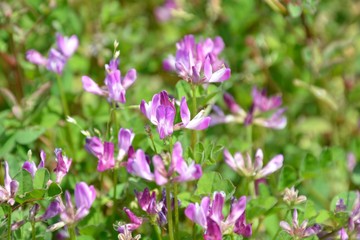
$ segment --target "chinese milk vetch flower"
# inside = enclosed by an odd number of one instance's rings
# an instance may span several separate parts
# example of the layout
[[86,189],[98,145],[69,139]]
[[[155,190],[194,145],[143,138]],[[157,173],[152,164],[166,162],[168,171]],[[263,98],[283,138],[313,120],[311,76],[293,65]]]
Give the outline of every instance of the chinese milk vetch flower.
[[119,223],[114,226],[119,233],[124,233],[126,229],[131,232],[135,230],[141,226],[143,222],[143,220],[142,218],[137,216],[129,209],[125,207],[123,210],[127,215],[130,220],[130,223],[125,223],[127,224],[121,223]]
[[285,188],[283,195],[283,200],[289,205],[296,205],[305,202],[307,200],[306,196],[302,195],[298,196],[298,190],[295,190],[295,187],[293,186],[289,189],[290,188]]
[[171,160],[167,171],[165,164],[163,159],[160,155],[156,155],[153,157],[154,173],[151,172],[150,167],[150,163],[147,159],[144,153],[141,149],[137,150],[136,153],[129,157],[127,167],[128,172],[134,175],[141,177],[150,181],[154,181],[159,185],[163,185],[169,182],[183,182],[190,181],[198,179],[202,176],[202,171],[201,166],[193,161],[188,165],[185,161],[182,156],[182,147],[180,142],[174,143]]
[[119,131],[118,136],[118,144],[119,150],[117,159],[118,161],[122,161],[127,153],[128,153],[130,147],[135,136],[135,135],[132,130],[123,128],[122,127]]
[[[96,197],[96,191],[93,185],[89,186],[84,182],[76,183],[74,194],[75,198],[75,207],[72,202],[70,193],[67,190],[65,193],[65,204],[60,197],[51,204],[50,205],[42,218],[47,218],[52,217],[60,213],[61,222],[56,223],[47,229],[51,231],[54,231],[66,225],[72,225],[76,223],[89,214],[90,209]],[[54,202],[58,200],[58,203]]]
[[135,69],[130,69],[124,77],[121,76],[120,70],[118,70],[118,66],[119,60],[116,58],[110,61],[109,65],[106,64],[105,68],[106,70],[106,77],[104,81],[105,85],[104,87],[100,88],[97,83],[87,76],[82,76],[82,82],[84,90],[91,93],[98,95],[107,96],[108,100],[120,103],[126,103],[126,91],[135,81],[137,77],[137,73]]
[[4,179],[4,186],[0,186],[0,203],[7,203],[11,205],[14,205],[15,201],[15,197],[18,190],[19,185],[18,181],[14,180],[10,177],[9,168],[7,161],[4,161],[5,174]]
[[287,119],[284,115],[286,108],[280,108],[282,101],[281,96],[266,97],[266,90],[259,91],[255,86],[252,91],[253,102],[249,109],[248,113],[238,105],[232,95],[228,93],[224,93],[223,99],[226,105],[229,109],[231,114],[226,115],[217,107],[213,108],[214,112],[211,116],[212,121],[211,121],[210,125],[214,125],[224,123],[232,123],[230,122],[242,123],[246,125],[250,125],[253,124],[269,128],[278,129],[283,129],[287,123]]
[[58,148],[56,149],[55,150],[55,157],[56,155],[57,166],[54,170],[54,171],[56,174],[56,182],[59,183],[61,182],[63,178],[68,172],[70,168],[72,161],[72,159],[70,159],[66,156],[63,156],[62,151],[62,149]]
[[115,164],[114,153],[114,144],[111,142],[106,142],[106,140],[103,144],[100,139],[96,137],[86,138],[86,143],[85,148],[88,152],[92,154],[96,157],[98,158],[98,162],[97,171],[102,172],[106,170],[114,168]]
[[261,149],[257,149],[255,156],[255,160],[254,163],[248,153],[244,159],[243,155],[238,151],[233,157],[227,149],[225,149],[224,154],[225,162],[235,171],[241,175],[252,178],[257,179],[263,178],[278,170],[282,167],[283,163],[283,155],[279,154],[272,158],[264,168],[263,166],[263,153]]
[[56,73],[60,75],[63,71],[63,69],[66,64],[68,60],[74,53],[78,47],[79,41],[76,35],[72,35],[71,37],[62,36],[61,34],[57,34],[56,38],[57,48],[51,48],[48,55],[48,58],[43,57],[38,51],[34,50],[28,50],[26,54],[26,59],[33,64],[45,66],[48,70]]
[[163,91],[159,93],[154,95],[151,102],[147,103],[143,100],[140,105],[140,110],[153,124],[157,126],[157,130],[161,139],[163,139],[168,136],[172,135],[174,130],[178,130],[184,128],[195,130],[201,130],[206,129],[209,125],[211,120],[210,117],[204,117],[204,110],[200,111],[194,118],[190,120],[190,113],[185,97],[182,98],[180,105],[180,115],[182,122],[178,123],[174,125],[174,121],[176,113],[175,103],[175,99],[170,99],[166,91]]
[[198,224],[205,230],[204,239],[208,239],[221,240],[223,235],[228,234],[235,233],[241,235],[245,237],[249,237],[252,235],[252,231],[251,224],[246,224],[245,215],[246,201],[246,197],[241,197],[238,199],[232,198],[231,203],[230,211],[227,218],[225,219],[222,211],[224,206],[225,200],[225,193],[221,192],[214,192],[212,201],[209,197],[204,197],[201,201],[200,206],[197,202],[196,204],[190,203],[185,210],[185,214],[189,219]]
[[204,41],[196,43],[193,35],[186,35],[181,41],[176,44],[177,51],[175,56],[169,56],[163,63],[165,70],[174,71],[184,80],[193,84],[198,84],[196,85],[218,82],[222,82],[230,78],[231,72],[230,68],[226,67],[223,60],[219,60],[218,56],[224,48],[224,43],[221,37],[216,37],[213,39],[208,38]]
[[283,221],[280,222],[280,227],[293,237],[296,237],[302,239],[310,236],[315,235],[321,231],[321,227],[319,224],[315,224],[310,227],[307,227],[308,222],[309,221],[305,220],[299,226],[297,209],[294,209],[293,215],[292,226],[290,226],[287,222]]
[[24,169],[29,172],[32,176],[33,177],[34,177],[36,173],[39,168],[43,168],[45,167],[45,163],[46,155],[44,151],[42,150],[41,149],[40,157],[41,159],[39,165],[36,167],[35,163],[32,161],[25,161],[25,162],[22,167]]

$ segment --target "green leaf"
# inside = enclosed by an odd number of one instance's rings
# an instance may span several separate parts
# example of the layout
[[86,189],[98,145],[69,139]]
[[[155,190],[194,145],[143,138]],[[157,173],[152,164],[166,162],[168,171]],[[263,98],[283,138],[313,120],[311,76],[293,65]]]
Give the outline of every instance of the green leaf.
[[330,206],[330,210],[333,211],[336,209],[336,203],[340,200],[338,199],[343,199],[346,206],[346,211],[352,212],[353,205],[357,197],[357,193],[355,191],[351,191],[349,192],[344,192],[337,195],[332,199]]
[[29,192],[22,196],[17,196],[16,198],[16,202],[23,204],[24,202],[31,201],[35,201],[43,199],[44,195],[45,195],[46,191],[45,189],[36,189],[30,192]]
[[311,154],[307,154],[305,158],[303,160],[301,164],[300,171],[300,175],[304,178],[311,178],[316,177],[319,173],[320,169],[319,162],[317,158]]
[[284,166],[281,171],[279,177],[278,185],[278,189],[281,190],[285,189],[286,187],[290,187],[296,184],[299,179],[298,180],[298,175],[296,169],[291,166]]
[[46,188],[46,185],[48,181],[50,178],[50,174],[46,168],[39,168],[36,173],[33,180],[33,185],[34,189],[42,189]]
[[190,84],[185,81],[178,81],[175,87],[176,88],[176,92],[179,100],[180,99],[183,97],[186,97],[187,101],[192,96],[191,93],[191,89]]
[[296,18],[300,16],[302,12],[302,7],[296,4],[290,3],[288,4],[288,8],[290,15],[294,18]]
[[13,178],[19,182],[19,185],[17,194],[21,197],[25,195],[27,193],[32,191],[33,189],[33,182],[31,174],[27,171],[23,169],[21,169],[21,171]]
[[246,214],[249,219],[254,219],[252,218],[257,217],[263,215],[268,211],[274,207],[277,202],[277,200],[275,197],[269,196],[271,197],[262,197],[254,199],[251,200],[248,205],[247,208]]
[[57,183],[53,182],[54,183],[51,183],[47,191],[47,196],[48,198],[52,198],[57,196],[61,194],[62,193],[62,189],[61,188]]
[[30,128],[22,129],[20,130],[15,133],[15,137],[16,141],[20,144],[24,144],[24,145],[32,143],[34,141],[43,134],[45,130],[44,128],[36,127],[28,127]]
[[226,179],[223,179],[219,172],[209,172],[204,174],[203,175],[199,180],[197,185],[197,189],[195,193],[197,195],[210,195],[215,191],[224,191],[229,198],[235,191],[235,187],[230,180]]

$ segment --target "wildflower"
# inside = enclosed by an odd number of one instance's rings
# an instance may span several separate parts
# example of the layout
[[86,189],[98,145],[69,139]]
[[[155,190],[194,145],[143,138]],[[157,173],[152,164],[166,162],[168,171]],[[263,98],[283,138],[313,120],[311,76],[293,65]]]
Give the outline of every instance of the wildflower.
[[146,157],[144,152],[140,149],[139,149],[135,152],[137,153],[130,154],[128,159],[127,166],[127,171],[130,173],[143,178],[147,180],[152,181],[154,180],[154,175],[150,170],[149,161],[147,161],[147,157]]
[[46,155],[44,151],[41,151],[40,156],[41,159],[39,164],[37,168],[35,164],[33,161],[27,161],[23,164],[22,168],[29,172],[32,176],[33,177],[34,177],[37,171],[37,169],[42,168],[44,168],[45,164]]
[[349,172],[352,172],[354,169],[356,165],[357,161],[356,162],[356,157],[353,152],[349,152],[347,155],[347,167]]
[[307,199],[305,195],[298,196],[298,190],[295,190],[294,186],[293,186],[289,189],[290,188],[285,188],[283,195],[283,200],[289,205],[296,205],[306,201]]
[[129,129],[122,128],[119,130],[118,137],[118,143],[119,151],[117,159],[118,161],[122,161],[125,156],[128,152],[133,140],[135,136],[135,134]]
[[237,152],[233,157],[227,149],[224,149],[224,155],[225,161],[233,170],[237,172],[241,175],[254,178],[255,180],[258,179],[263,178],[278,170],[282,167],[283,163],[283,155],[277,155],[269,161],[267,165],[263,168],[263,153],[261,149],[258,149],[255,155],[255,162],[253,163],[249,155],[247,154],[245,160],[241,153]]
[[246,224],[245,219],[246,197],[241,197],[238,199],[232,198],[231,208],[228,217],[224,221],[224,216],[222,212],[224,206],[225,198],[225,193],[221,192],[215,192],[213,196],[212,202],[209,197],[204,197],[201,201],[200,206],[197,202],[196,204],[190,203],[185,210],[185,214],[189,219],[203,227],[205,230],[204,239],[216,239],[214,240],[222,239],[222,236],[226,234],[236,233],[245,237],[250,237],[252,233],[251,226],[250,224]]
[[165,3],[161,6],[157,7],[155,10],[155,15],[158,21],[161,22],[165,22],[169,20],[173,17],[173,11],[178,7],[175,1],[173,0],[165,0]]
[[47,230],[54,231],[66,225],[72,225],[76,223],[89,214],[90,209],[96,197],[96,193],[95,189],[92,185],[88,186],[85,182],[81,182],[76,184],[74,193],[75,197],[75,203],[76,209],[71,200],[70,192],[66,191],[65,194],[65,204],[60,197],[56,200],[60,203],[52,203],[42,217],[44,219],[48,217],[52,217],[60,214],[61,221],[50,226]]
[[349,237],[345,229],[346,228],[341,228],[341,230],[339,230],[339,234],[340,240],[348,240],[349,238]]
[[103,88],[100,88],[97,83],[95,83],[92,79],[87,76],[82,76],[82,82],[84,90],[91,93],[98,95],[107,96],[109,101],[112,101],[122,103],[126,103],[126,91],[135,81],[137,77],[136,69],[130,69],[124,77],[121,77],[121,73],[118,67],[119,60],[116,58],[110,61],[109,65],[105,65],[105,70],[106,68],[107,73],[106,77],[104,81],[105,85]]
[[226,80],[230,78],[231,70],[225,66],[224,62],[218,58],[218,56],[224,48],[224,43],[220,36],[213,39],[209,38],[196,44],[194,35],[187,35],[179,42],[176,45],[177,50],[176,57],[172,56],[168,57],[163,64],[166,70],[175,71],[183,80],[196,85],[227,81]]
[[287,222],[283,221],[280,222],[280,227],[284,229],[287,233],[293,237],[297,237],[301,239],[304,238],[314,235],[315,235],[320,232],[321,228],[321,226],[317,224],[315,224],[311,227],[307,227],[308,221],[304,220],[301,225],[299,225],[298,218],[298,214],[296,209],[294,209],[292,224],[292,226],[290,226]]
[[61,182],[63,178],[68,172],[70,168],[72,161],[72,159],[70,159],[66,156],[63,156],[62,151],[62,149],[58,148],[56,149],[55,150],[55,157],[56,155],[57,166],[54,170],[54,171],[56,174],[56,182],[59,183]]
[[[215,113],[211,115],[212,122],[209,124],[214,125],[224,123],[228,123],[232,122],[241,123],[248,125],[253,124],[263,126],[268,128],[281,129],[285,127],[287,123],[286,117],[284,116],[285,108],[280,108],[282,101],[281,96],[266,97],[266,91],[260,91],[255,87],[252,91],[253,102],[248,112],[243,109],[236,103],[234,99],[229,93],[225,93],[223,97],[225,103],[232,114],[226,115],[219,109],[215,107],[214,111]],[[271,113],[270,117],[267,113]]]
[[28,50],[26,54],[26,59],[33,64],[45,66],[50,71],[54,72],[58,74],[62,74],[63,69],[67,61],[71,57],[78,47],[79,43],[77,36],[73,35],[70,37],[65,37],[60,34],[57,34],[57,49],[51,48],[47,59],[41,55],[38,51],[34,50]]
[[14,180],[10,177],[9,171],[9,167],[7,161],[4,161],[5,169],[4,186],[0,186],[0,202],[1,204],[6,202],[7,203],[11,205],[14,205],[15,201],[15,196],[18,190],[19,185],[18,181]]
[[114,144],[111,142],[106,142],[102,143],[100,139],[96,137],[91,137],[93,138],[87,138],[85,147],[87,151],[91,153],[96,157],[99,159],[97,169],[100,173],[106,170],[114,168],[115,164],[114,153]]
[[163,139],[168,136],[172,135],[174,130],[178,130],[184,128],[195,130],[201,130],[205,129],[209,126],[210,122],[210,117],[204,117],[204,111],[200,111],[191,121],[190,118],[190,112],[188,107],[186,101],[185,97],[182,98],[180,105],[180,115],[182,122],[174,125],[174,121],[176,113],[175,102],[174,98],[171,101],[166,91],[163,91],[158,94],[155,94],[152,99],[148,104],[143,99],[140,105],[140,110],[153,124],[157,126],[157,130],[159,134],[161,139]]
[[139,217],[138,217],[129,209],[125,207],[123,210],[124,210],[130,220],[131,223],[123,224],[124,223],[119,223],[115,226],[117,231],[120,233],[124,233],[126,229],[131,232],[138,228],[142,225],[143,221],[143,219]]
[[118,239],[121,240],[139,240],[141,237],[141,235],[139,234],[134,237],[132,237],[132,234],[128,229],[126,225],[122,234],[121,232],[118,236]]

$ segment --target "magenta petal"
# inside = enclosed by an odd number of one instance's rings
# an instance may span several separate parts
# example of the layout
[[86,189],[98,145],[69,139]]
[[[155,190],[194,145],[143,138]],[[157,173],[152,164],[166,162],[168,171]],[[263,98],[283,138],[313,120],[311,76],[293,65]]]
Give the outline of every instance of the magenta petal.
[[261,178],[267,176],[272,173],[278,170],[282,167],[283,163],[283,155],[277,155],[261,170],[260,170],[256,176],[256,178]]
[[160,156],[159,155],[155,155],[153,158],[154,171],[155,179],[156,184],[161,185],[159,186],[166,184],[168,181],[167,177],[167,173],[163,162]]
[[221,82],[225,81],[230,78],[231,72],[230,68],[226,68],[224,67],[220,69],[213,73],[211,77],[208,81],[209,82]]
[[223,192],[215,192],[214,194],[211,211],[210,214],[210,218],[216,222],[219,226],[221,223],[221,222],[224,218],[222,211],[223,209],[225,198],[225,193]]
[[233,97],[233,96],[228,93],[224,93],[224,94],[223,98],[225,103],[232,113],[236,114],[241,112],[243,110],[240,107],[235,101]]
[[70,168],[72,161],[72,160],[62,155],[62,151],[60,148],[56,148],[58,149],[55,149],[56,160],[57,162],[57,166],[54,170],[57,176],[57,183],[60,183],[62,179],[68,172]]
[[157,128],[157,130],[159,134],[161,139],[163,139],[173,133],[173,125],[175,116],[175,112],[173,108],[169,106],[161,105],[157,108],[156,113],[156,118],[158,123]]
[[38,167],[39,168],[44,168],[45,166],[46,155],[44,151],[42,150],[41,149],[40,155],[40,159],[41,159],[39,164]]
[[190,122],[190,113],[186,100],[185,96],[184,98],[183,96],[180,104],[180,114],[183,124],[186,125]]
[[92,137],[90,138],[86,138],[86,140],[85,149],[90,153],[94,155],[95,157],[100,158],[102,155],[104,151],[104,146],[100,139],[97,137]]
[[130,69],[125,76],[123,80],[122,78],[122,84],[125,89],[126,89],[132,85],[135,81],[137,77],[137,73],[135,69]]
[[252,225],[250,224],[246,224],[245,213],[243,213],[240,217],[235,224],[234,228],[234,232],[247,238],[251,237],[252,233]]
[[90,78],[86,76],[83,76],[82,78],[82,82],[84,90],[91,93],[99,95],[104,95],[104,94],[103,90],[99,87],[97,83],[96,83]]
[[100,156],[97,168],[97,170],[101,172],[106,170],[111,169],[115,166],[114,151],[114,144],[111,142],[104,142],[104,147],[102,155]]
[[204,71],[205,79],[206,77],[207,81],[210,81],[211,78],[213,74],[212,70],[213,72],[212,66],[210,62],[210,58],[208,57],[206,57],[204,64]]
[[118,137],[118,143],[119,151],[118,160],[121,161],[124,157],[128,151],[131,145],[135,135],[131,130],[122,128],[119,130]]
[[79,42],[79,41],[76,35],[72,35],[71,37],[65,37],[59,34],[57,34],[57,44],[59,49],[66,57],[70,57],[76,50],[78,48]]
[[222,235],[220,227],[218,223],[212,219],[210,218],[208,218],[207,221],[207,229],[204,235],[204,239],[207,240],[222,240]]
[[34,162],[30,161],[26,161],[23,165],[22,168],[29,172],[32,176],[33,177],[34,177],[37,170],[37,168]]
[[143,178],[147,180],[152,181],[154,180],[154,174],[150,172],[150,168],[149,164],[146,160],[145,154],[144,154],[143,150],[140,149],[136,151],[136,152],[133,156],[129,156],[127,167],[128,172],[135,175]]
[[127,230],[131,232],[140,227],[143,221],[143,219],[141,218],[136,216],[130,209],[126,208],[124,208],[125,213],[126,213],[129,218],[131,222],[131,223],[119,226],[117,230],[120,233],[124,233],[125,229],[126,227],[127,229]]
[[234,225],[235,223],[245,211],[246,205],[246,198],[244,195],[242,198],[241,196],[238,200],[234,199],[231,206],[230,213],[226,220],[226,224],[229,225]]
[[85,182],[81,182],[77,184],[76,183],[75,190],[75,194],[74,192],[76,206],[78,209],[83,207],[84,208],[90,209],[92,204],[94,201],[96,197],[96,192],[94,187],[92,186],[88,186]]
[[54,217],[60,213],[61,211],[61,209],[59,201],[56,200],[50,203],[50,204],[43,215],[41,216],[40,217],[41,221],[45,221],[46,220]]
[[195,204],[191,203],[188,206],[185,210],[185,214],[189,219],[198,224],[204,228],[208,227],[207,226],[207,214],[210,203],[210,198],[208,197],[204,197],[201,202],[201,203],[200,207],[198,203]]
[[188,129],[199,130],[203,130],[208,128],[210,124],[211,120],[211,117],[203,117],[203,112],[201,111],[184,127]]

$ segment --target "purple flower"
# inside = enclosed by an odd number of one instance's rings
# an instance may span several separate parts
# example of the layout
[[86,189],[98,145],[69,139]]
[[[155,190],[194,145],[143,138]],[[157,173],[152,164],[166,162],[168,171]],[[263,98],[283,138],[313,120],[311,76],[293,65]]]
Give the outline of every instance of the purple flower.
[[345,229],[346,228],[341,228],[341,231],[340,229],[339,234],[340,240],[348,240],[349,238],[349,237]]
[[227,149],[224,149],[224,155],[225,161],[233,170],[237,172],[241,175],[248,177],[253,177],[251,178],[258,179],[263,178],[278,170],[282,167],[283,163],[283,155],[277,155],[269,161],[267,165],[263,168],[263,153],[261,149],[258,149],[255,155],[255,161],[253,162],[247,153],[245,160],[241,153],[237,152],[233,157]]
[[307,227],[308,221],[304,220],[301,225],[300,224],[299,226],[297,209],[294,209],[292,225],[291,227],[287,222],[283,221],[280,222],[280,227],[284,229],[287,233],[293,237],[304,238],[314,235],[315,235],[321,231],[321,226],[317,224],[315,224],[311,227]]
[[90,137],[92,138],[87,138],[86,141],[85,149],[90,153],[99,159],[97,169],[100,173],[106,170],[114,168],[115,164],[114,153],[114,144],[111,142],[106,142],[102,143],[100,139],[96,137]]
[[28,50],[26,54],[26,59],[33,64],[45,66],[50,71],[54,72],[58,74],[62,74],[63,69],[66,64],[68,60],[73,54],[76,50],[79,44],[77,36],[73,35],[70,38],[57,34],[57,49],[51,48],[49,52],[48,59],[44,57],[38,52],[35,50]]
[[125,156],[128,152],[133,140],[135,136],[135,134],[129,129],[122,128],[119,130],[118,137],[118,143],[119,151],[117,159],[118,161],[122,161]]
[[355,154],[351,152],[350,151],[347,155],[347,167],[349,172],[352,172],[354,169],[356,165],[356,163],[357,163]]
[[61,222],[56,223],[48,228],[50,231],[54,231],[66,225],[72,225],[76,223],[89,214],[90,209],[96,197],[96,190],[92,185],[88,186],[85,182],[81,182],[76,184],[74,193],[75,197],[75,208],[72,202],[70,194],[67,190],[65,193],[65,204],[59,196],[58,200],[59,204],[54,202],[50,205],[45,213],[42,217],[44,218],[49,217],[53,217],[60,213]]
[[5,172],[4,181],[4,186],[0,186],[0,202],[1,204],[6,202],[7,203],[11,205],[14,205],[15,201],[15,196],[18,190],[19,183],[16,180],[12,180],[9,173],[9,167],[7,161],[4,161]]
[[61,182],[63,178],[68,172],[70,168],[72,162],[73,161],[62,154],[62,149],[58,148],[56,149],[55,150],[55,154],[57,163],[57,167],[53,170],[56,174],[56,182],[59,183]]
[[175,1],[173,0],[165,0],[165,3],[161,6],[160,6],[155,9],[155,13],[156,19],[160,22],[165,22],[169,20],[173,17],[173,10],[176,10],[177,6]]
[[194,35],[187,35],[179,42],[176,45],[177,50],[175,60],[174,62],[172,56],[171,56],[165,60],[163,64],[167,70],[175,70],[178,75],[184,80],[193,84],[206,84],[216,82],[222,82],[229,79],[231,72],[230,68],[227,68],[222,60],[218,59],[218,56],[225,46],[220,36],[213,39],[209,38],[196,44]]
[[43,215],[38,218],[37,221],[44,221],[48,219],[52,218],[59,214],[62,210],[60,202],[58,200],[54,200],[54,201],[50,203],[50,204]]
[[[246,125],[254,124],[269,128],[280,129],[284,128],[287,124],[287,120],[283,113],[287,110],[284,108],[280,108],[282,101],[281,96],[276,96],[267,98],[264,90],[260,92],[256,87],[252,90],[253,102],[249,109],[248,113],[240,107],[235,101],[233,97],[228,93],[224,93],[223,99],[225,103],[230,110],[231,114],[227,115],[217,109],[218,108],[214,109],[214,114],[210,115],[212,120],[210,124],[213,125],[224,123],[236,122],[237,123],[242,123]],[[268,113],[269,111],[271,114],[268,118]],[[263,115],[267,117],[265,119]]]
[[154,214],[157,212],[156,207],[156,196],[155,192],[152,192],[150,195],[150,192],[148,188],[145,188],[143,192],[139,192],[135,190],[135,195],[138,201],[138,203],[141,209],[149,214]]
[[22,168],[29,172],[32,176],[33,177],[34,177],[36,173],[38,168],[44,168],[45,164],[46,155],[44,151],[42,150],[40,154],[41,161],[40,162],[37,168],[35,164],[33,161],[27,161],[23,164]]
[[222,234],[233,232],[246,237],[250,237],[252,233],[251,225],[246,224],[245,217],[246,197],[241,197],[237,200],[238,199],[233,198],[231,203],[230,212],[227,218],[225,220],[223,213],[222,213],[225,201],[225,193],[221,192],[215,192],[213,196],[212,202],[209,197],[204,197],[199,205],[198,203],[190,203],[185,210],[185,214],[189,219],[203,227],[205,230],[204,239],[222,239]]
[[153,124],[157,126],[157,130],[159,134],[161,139],[163,139],[168,136],[172,135],[174,130],[178,130],[184,128],[195,130],[201,130],[205,129],[209,126],[210,122],[210,117],[204,117],[204,111],[200,111],[191,121],[190,118],[190,113],[185,97],[182,98],[180,105],[180,115],[182,122],[174,125],[174,121],[176,113],[175,102],[174,98],[171,101],[166,91],[163,91],[158,94],[155,94],[152,99],[148,104],[143,99],[140,105],[140,110]]
[[122,103],[126,103],[126,91],[135,81],[137,77],[136,69],[130,69],[124,77],[121,77],[121,72],[117,69],[117,65],[120,61],[117,59],[112,59],[109,64],[105,66],[107,73],[106,77],[104,81],[105,85],[103,89],[99,87],[97,83],[95,83],[92,79],[87,76],[82,76],[82,82],[84,90],[91,93],[98,95],[107,96],[109,101],[112,101]]
[[143,221],[143,219],[141,218],[136,216],[130,209],[126,208],[124,208],[124,210],[130,220],[130,223],[124,224],[118,224],[117,229],[118,232],[120,233],[124,233],[125,228],[126,229],[131,232],[138,228],[142,225]]

